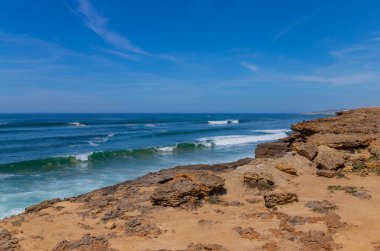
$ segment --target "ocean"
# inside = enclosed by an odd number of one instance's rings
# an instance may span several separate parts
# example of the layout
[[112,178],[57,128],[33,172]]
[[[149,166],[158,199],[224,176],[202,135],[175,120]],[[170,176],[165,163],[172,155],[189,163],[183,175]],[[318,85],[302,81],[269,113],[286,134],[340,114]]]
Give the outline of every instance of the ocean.
[[138,177],[150,172],[181,165],[205,163],[209,164],[233,161],[245,157],[254,157],[254,149],[258,143],[276,140],[287,136],[293,123],[325,116],[316,114],[0,114],[0,219],[23,211],[25,207],[35,204],[47,199],[75,196],[95,189]]

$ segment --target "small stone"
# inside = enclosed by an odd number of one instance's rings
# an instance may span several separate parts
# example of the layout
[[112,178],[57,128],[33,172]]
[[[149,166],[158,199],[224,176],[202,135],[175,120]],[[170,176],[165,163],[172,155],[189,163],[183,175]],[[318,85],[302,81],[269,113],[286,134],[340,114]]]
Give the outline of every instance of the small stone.
[[260,191],[269,190],[273,190],[275,187],[275,182],[273,181],[273,177],[268,176],[270,175],[259,174],[251,172],[245,172],[243,178],[244,185],[245,185],[250,188],[256,188]]
[[229,251],[226,248],[218,244],[190,244],[186,250],[187,251]]
[[105,228],[108,229],[113,229],[117,226],[116,225],[114,222],[110,221],[106,223]]
[[332,178],[336,176],[337,174],[338,173],[332,170],[317,170],[316,174],[318,175],[316,176],[320,176],[328,178]]
[[220,209],[215,209],[215,212],[221,214],[225,214],[223,213],[225,212]]
[[288,173],[288,174],[297,176],[298,174],[297,175],[297,170],[293,167],[291,166],[287,163],[279,163],[275,165],[275,168],[283,172]]
[[328,201],[324,200],[321,202],[322,201],[317,201],[313,200],[315,201],[309,201],[304,205],[307,207],[311,209],[312,211],[320,213],[327,213],[328,211],[337,209],[337,206],[334,204]]
[[257,232],[251,227],[244,228],[240,227],[234,227],[236,228],[232,228],[241,236],[241,238],[252,240],[254,239],[258,239],[260,238],[260,234]]
[[198,221],[198,225],[199,224],[204,226],[205,225],[211,225],[215,223],[211,220],[206,220],[202,219]]
[[351,194],[354,196],[362,199],[366,199],[368,200],[372,198],[371,194],[370,194],[366,191],[358,191]]
[[261,200],[257,198],[249,198],[245,200],[247,201],[247,202],[251,204],[254,204],[259,202]]
[[244,203],[243,203],[239,201],[233,201],[229,203],[229,206],[233,206],[238,207],[244,206]]

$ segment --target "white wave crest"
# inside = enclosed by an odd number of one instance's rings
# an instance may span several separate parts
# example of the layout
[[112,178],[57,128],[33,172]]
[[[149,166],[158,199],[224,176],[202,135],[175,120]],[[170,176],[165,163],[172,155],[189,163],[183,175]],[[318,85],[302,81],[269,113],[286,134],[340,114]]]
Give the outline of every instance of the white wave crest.
[[221,120],[219,121],[208,121],[208,124],[211,125],[221,125],[234,124],[238,124],[239,122],[239,120]]
[[88,144],[95,147],[95,146],[99,146],[100,145],[92,141],[88,141]]
[[109,139],[111,139],[115,134],[113,133],[108,134],[106,137],[96,137],[92,140],[87,142],[92,146],[99,146],[100,143],[103,143],[109,141]]
[[269,129],[267,130],[253,130],[253,132],[270,133],[268,134],[284,133],[291,132],[291,130],[289,129]]
[[24,208],[15,208],[5,211],[1,210],[0,213],[0,219],[2,219],[6,217],[8,217],[19,214],[23,212],[24,212]]
[[0,180],[4,180],[15,176],[19,176],[15,174],[0,174]]
[[75,159],[81,161],[88,161],[89,156],[93,153],[92,152],[88,152],[90,153],[79,154],[75,156]]
[[268,134],[262,135],[237,135],[219,136],[204,138],[199,139],[199,141],[204,142],[208,142],[216,146],[226,146],[239,145],[253,143],[260,142],[277,140],[285,137],[288,135],[284,132],[279,132],[277,133]]
[[73,122],[68,124],[71,126],[82,127],[87,126],[84,124],[79,123],[81,122]]
[[144,126],[149,127],[156,127],[158,125],[154,124],[144,124]]
[[175,149],[175,147],[172,147],[168,146],[166,147],[161,147],[157,149],[158,151],[165,152],[173,152]]

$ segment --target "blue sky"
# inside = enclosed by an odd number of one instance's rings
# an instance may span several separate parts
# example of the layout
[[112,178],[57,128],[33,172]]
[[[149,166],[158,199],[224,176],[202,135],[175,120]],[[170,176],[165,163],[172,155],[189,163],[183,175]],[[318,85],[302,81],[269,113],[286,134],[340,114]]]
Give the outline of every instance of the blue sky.
[[43,0],[36,1],[14,0],[1,0],[0,5],[0,112],[298,112],[380,105],[380,3],[376,0],[285,1],[223,0]]

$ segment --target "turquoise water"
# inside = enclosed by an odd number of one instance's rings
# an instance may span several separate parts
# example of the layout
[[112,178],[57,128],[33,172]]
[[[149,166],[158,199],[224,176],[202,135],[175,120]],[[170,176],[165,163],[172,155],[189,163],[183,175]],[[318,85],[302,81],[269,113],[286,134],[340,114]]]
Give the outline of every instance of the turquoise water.
[[287,114],[90,114],[32,114],[19,114],[9,115],[1,114],[0,122],[0,218],[20,212],[26,207],[44,200],[58,197],[62,198],[76,195],[143,175],[149,172],[178,165],[201,163],[217,163],[231,161],[246,157],[254,157],[254,149],[258,143],[274,140],[284,137],[290,132],[290,124],[319,117],[322,115]]

